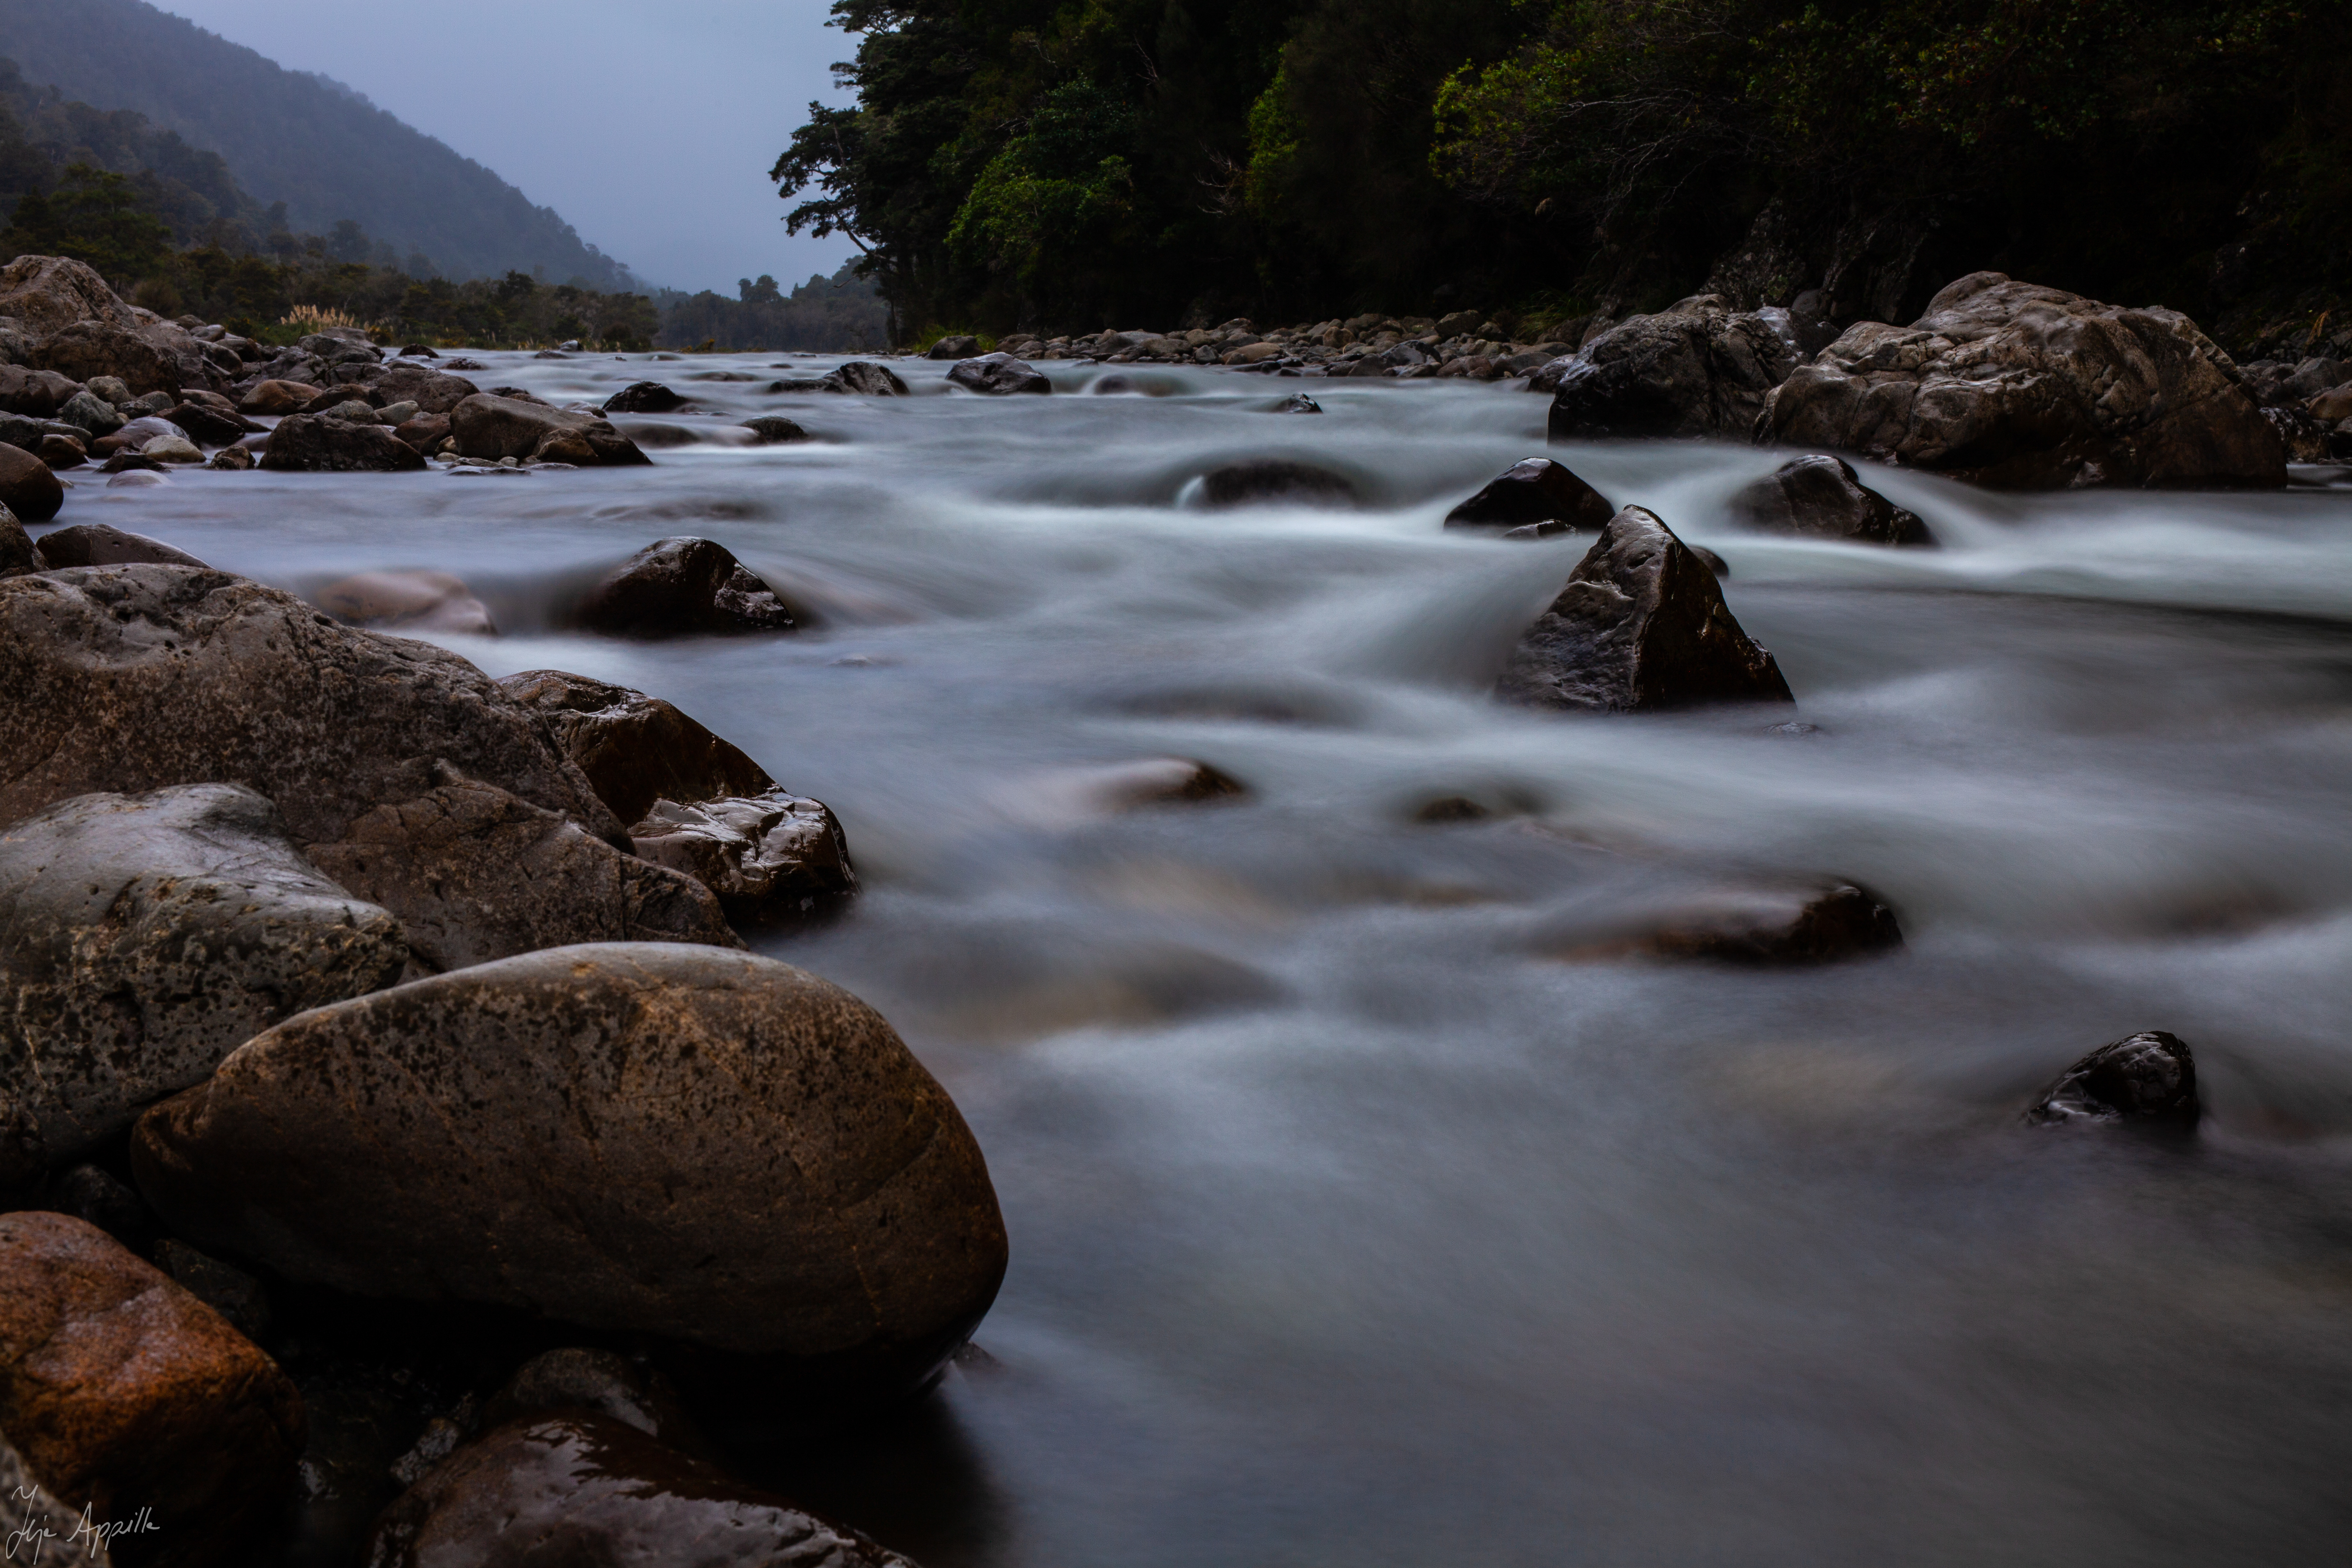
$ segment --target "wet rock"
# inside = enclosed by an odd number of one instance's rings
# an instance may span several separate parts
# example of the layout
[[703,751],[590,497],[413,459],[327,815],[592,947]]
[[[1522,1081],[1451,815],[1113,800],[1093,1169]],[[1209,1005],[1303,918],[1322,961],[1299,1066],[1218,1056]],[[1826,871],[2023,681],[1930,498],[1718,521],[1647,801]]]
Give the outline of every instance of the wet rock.
[[419,415],[394,426],[394,434],[398,439],[421,454],[429,454],[438,450],[449,436],[450,422],[447,416],[440,415]]
[[300,413],[322,393],[320,388],[304,383],[282,380],[265,380],[257,384],[245,394],[238,406],[242,414],[275,416]]
[[755,445],[766,445],[803,442],[812,438],[809,433],[796,422],[782,416],[767,416],[746,420],[743,426],[753,433]]
[[224,448],[215,454],[205,465],[206,468],[215,471],[247,471],[254,468],[256,460],[252,448],[240,445]]
[[54,257],[24,254],[0,268],[0,317],[15,318],[29,336],[42,337],[83,321],[126,326],[133,321],[130,310],[94,269],[80,261]]
[[51,418],[80,388],[72,379],[50,371],[37,371],[12,364],[0,364],[0,410],[42,419]]
[[1807,887],[1728,889],[1693,900],[1675,911],[1638,944],[1662,956],[1769,966],[1806,965],[1833,962],[1899,947],[1903,941],[1895,915],[1872,893],[1850,883]]
[[403,401],[385,404],[376,409],[376,422],[396,429],[401,426],[419,416],[420,411],[414,401]]
[[962,360],[976,353],[979,346],[977,338],[970,335],[956,335],[944,337],[936,342],[926,353],[926,358],[934,361]]
[[747,928],[814,921],[830,914],[856,895],[858,888],[839,822],[824,804],[772,789],[755,797],[707,799],[689,804],[661,798],[630,830],[635,852],[642,858],[693,876],[717,896],[731,924]]
[[[182,784],[238,779],[277,803],[291,838],[331,879],[398,916],[414,942],[423,932],[449,946],[488,952],[497,932],[521,931],[537,946],[647,927],[665,904],[682,916],[665,934],[706,941],[717,920],[715,900],[692,879],[635,860],[621,825],[550,738],[542,721],[463,658],[430,644],[351,629],[289,595],[224,574],[171,566],[131,565],[0,580],[0,685],[14,700],[0,707],[0,824],[14,822],[61,799],[105,789],[131,793]],[[584,829],[578,843],[484,821],[461,882],[442,889],[415,876],[386,877],[382,892],[364,892],[322,861],[341,843],[373,859],[401,861],[399,805],[418,802],[416,866],[454,850],[446,787],[453,778],[477,781]],[[501,905],[505,889],[523,889],[546,852],[572,886],[601,890],[556,925],[551,893],[531,894],[534,920],[517,922]]]
[[886,366],[870,362],[845,362],[822,379],[828,390],[856,395],[909,395],[909,390],[905,382]]
[[140,1121],[131,1153],[141,1189],[173,1229],[205,1249],[254,1259],[284,1278],[375,1298],[497,1305],[598,1331],[654,1334],[691,1348],[706,1370],[895,1390],[919,1385],[962,1342],[992,1302],[1005,1264],[1005,1237],[983,1160],[953,1104],[880,1016],[845,991],[787,965],[738,952],[664,944],[604,944],[529,953],[310,1012],[254,1038],[205,1083],[156,1107]]
[[609,635],[645,637],[791,631],[795,622],[788,607],[726,549],[709,540],[679,537],[656,541],[614,569],[583,596],[573,611],[573,619],[583,626]]
[[96,376],[112,375],[125,383],[134,395],[155,392],[175,393],[183,385],[204,385],[209,374],[201,353],[181,354],[156,342],[151,332],[92,321],[74,323],[46,337],[32,353],[35,365],[85,383]]
[[370,1548],[369,1568],[506,1568],[524,1542],[562,1542],[565,1563],[604,1564],[664,1563],[714,1568],[914,1568],[906,1559],[795,1508],[784,1499],[735,1483],[715,1467],[664,1447],[621,1422],[595,1414],[575,1413],[512,1421],[457,1453],[385,1511]]
[[1790,693],[1771,655],[1748,638],[1726,606],[1715,575],[1653,512],[1629,506],[1612,517],[1552,605],[1523,636],[1497,684],[1498,697],[1531,706],[1625,710],[1672,708],[1738,700],[1792,701]]
[[974,392],[987,395],[1050,394],[1052,390],[1049,379],[1026,363],[1003,352],[961,361],[948,374],[949,382]]
[[373,374],[370,384],[375,393],[388,404],[413,402],[422,415],[446,416],[467,397],[478,395],[480,389],[469,380],[443,371],[418,365],[394,363]]
[[492,394],[480,394],[462,399],[450,412],[450,437],[461,456],[495,460],[509,457],[604,466],[642,465],[650,461],[636,446],[604,419],[592,415]]
[[1734,517],[1747,525],[1766,531],[1872,544],[1932,546],[1935,542],[1921,519],[1863,485],[1852,466],[1833,456],[1815,455],[1794,459],[1734,495],[1730,508]]
[[142,563],[205,567],[205,563],[163,542],[102,524],[78,524],[54,531],[42,538],[38,546],[46,569],[54,571],[78,567]]
[[687,406],[690,400],[658,382],[642,381],[633,384],[609,397],[602,406],[604,414],[661,414]]
[[19,575],[43,570],[44,563],[20,521],[5,505],[0,505],[0,578]]
[[1352,507],[1359,500],[1355,485],[1342,476],[1302,463],[1275,459],[1258,459],[1225,465],[1203,475],[1202,504],[1213,510],[1256,505],[1277,505],[1336,508]]
[[336,883],[364,898],[404,910],[408,954],[418,972],[434,973],[481,963],[508,955],[584,942],[683,942],[730,947],[740,945],[711,892],[692,877],[671,872],[633,855],[621,855],[567,819],[491,784],[447,776],[419,796],[377,807],[353,820],[338,842],[313,847],[310,858]]
[[1526,524],[1506,530],[1500,536],[1504,540],[1515,542],[1530,542],[1564,535],[1573,531],[1570,525],[1558,520],[1547,520],[1539,522]]
[[204,453],[195,443],[183,436],[163,436],[152,438],[141,447],[141,455],[166,464],[195,464],[204,461]]
[[160,474],[164,466],[160,458],[151,458],[140,452],[124,449],[118,449],[113,451],[100,467],[100,471],[110,475],[121,475],[131,471],[142,470]]
[[2030,489],[2089,485],[2284,485],[2285,449],[2231,363],[2186,316],[2162,308],[2125,309],[1984,271],[1948,285],[1910,328],[1858,322],[1773,394],[1757,427],[1759,440],[1855,453],[2006,489]]
[[244,1040],[292,1013],[393,984],[407,960],[399,921],[326,879],[291,845],[269,800],[236,784],[199,784],[129,796],[98,792],[64,801],[0,830],[0,1188],[89,1150],[130,1124],[145,1105],[199,1080]]
[[1271,412],[1288,414],[1319,414],[1323,412],[1319,405],[1311,397],[1303,393],[1295,395],[1276,406]]
[[624,822],[640,822],[659,800],[693,803],[727,797],[758,795],[775,788],[774,781],[749,756],[667,702],[629,689],[556,670],[533,670],[505,678],[499,684],[515,700],[543,715],[557,744],[576,763],[602,801]]
[[85,390],[75,395],[58,411],[58,422],[79,428],[93,437],[104,437],[120,430],[128,422],[111,405],[106,404]]
[[1491,527],[1515,528],[1557,522],[1564,528],[1600,529],[1615,511],[1609,501],[1566,466],[1548,458],[1537,458],[1519,462],[1452,510],[1445,519],[1446,528]]
[[606,1350],[572,1347],[546,1352],[522,1365],[483,1409],[482,1421],[486,1428],[556,1411],[591,1412],[632,1428],[671,1450],[700,1456],[709,1447],[668,1379],[652,1365]]
[[1060,768],[1027,777],[1005,799],[1012,815],[1046,826],[1150,807],[1240,800],[1249,795],[1249,787],[1222,770],[1192,758],[1150,757],[1113,763]]
[[259,431],[263,427],[257,423],[232,413],[225,413],[205,405],[189,402],[175,405],[164,417],[185,432],[191,439],[204,445],[221,447],[235,444],[246,435]]
[[156,1243],[153,1262],[175,1281],[220,1315],[238,1333],[260,1345],[274,1338],[274,1317],[265,1287],[248,1274],[179,1241],[167,1238]]
[[258,466],[273,471],[337,472],[391,472],[421,471],[426,467],[423,456],[382,424],[340,419],[330,415],[292,415],[281,420],[272,432]]
[[30,449],[52,470],[70,468],[82,465],[87,459],[87,447],[82,438],[59,433],[49,433],[40,436],[37,447]]
[[299,1397],[278,1366],[191,1293],[94,1227],[62,1215],[24,1211],[0,1216],[0,1423],[35,1478],[70,1511],[113,1522],[143,1519],[150,1528],[117,1546],[118,1554],[144,1563],[199,1565],[236,1560],[266,1532],[291,1480],[305,1430]]
[[63,504],[63,487],[48,465],[32,453],[14,446],[0,444],[0,504],[24,522],[45,522],[55,517]]
[[1789,374],[1798,357],[1783,312],[1735,313],[1718,295],[1688,299],[1655,315],[1634,317],[1585,342],[1558,375],[1548,427],[1552,440],[1618,437],[1748,437],[1767,394]]
[[484,636],[498,635],[489,613],[462,580],[449,574],[426,569],[359,574],[332,583],[313,595],[317,605],[347,624],[410,634],[429,632]]
[[47,1184],[46,1202],[32,1206],[69,1215],[96,1226],[131,1250],[143,1256],[152,1250],[155,1238],[154,1216],[138,1194],[110,1171],[97,1164],[82,1163],[57,1173]]
[[2190,1130],[2201,1114],[2193,1058],[2187,1043],[2168,1032],[2151,1031],[2136,1034],[2096,1049],[2069,1068],[2024,1114],[2027,1123],[2040,1125],[2081,1122],[2116,1122]]

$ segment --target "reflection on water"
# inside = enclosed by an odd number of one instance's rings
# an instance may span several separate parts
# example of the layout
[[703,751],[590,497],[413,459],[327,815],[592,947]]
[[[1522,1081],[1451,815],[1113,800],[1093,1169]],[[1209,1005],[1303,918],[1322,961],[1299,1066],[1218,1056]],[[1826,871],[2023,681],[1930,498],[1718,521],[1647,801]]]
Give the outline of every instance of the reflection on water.
[[[1543,399],[1464,384],[1313,383],[1323,416],[1272,416],[1297,381],[1156,369],[1123,395],[990,400],[946,393],[935,365],[902,366],[916,397],[777,396],[701,371],[767,372],[767,356],[665,363],[500,358],[478,378],[570,402],[657,374],[716,416],[785,413],[820,437],[805,447],[665,447],[654,468],[495,479],[195,474],[138,491],[77,487],[59,522],[107,521],[299,590],[363,568],[433,567],[463,576],[508,635],[448,641],[493,672],[562,667],[667,696],[841,815],[871,892],[850,921],[772,950],[867,994],[950,1086],[987,1149],[1013,1239],[1013,1268],[980,1345],[919,1418],[761,1471],[933,1564],[1110,1564],[2336,1563],[2352,1534],[2352,494],[1986,496],[1911,474],[1871,476],[1944,545],[1901,553],[1740,535],[1722,502],[1773,457],[1700,444],[1578,447],[1559,454],[1614,500],[1642,502],[1728,562],[1731,607],[1779,658],[1816,733],[1774,734],[1751,713],[1568,719],[1490,706],[1483,685],[1583,548],[1444,535],[1443,512],[1510,462],[1542,450]],[[1542,937],[1686,886],[1793,874],[1861,879],[1900,910],[1910,947],[1888,958],[1790,974],[1551,956]],[[659,535],[718,538],[816,614],[818,630],[786,639],[635,646],[552,630],[565,587]],[[2191,1151],[2015,1126],[2029,1093],[2084,1049],[2143,1027],[2174,1030],[2196,1047],[2211,1112]],[[1200,758],[1250,785],[1246,802],[1111,814],[1073,804],[1055,770],[1165,755]],[[1204,511],[1179,503],[1208,468],[1249,458],[1311,462],[1355,483],[1362,509]],[[1489,816],[1428,826],[1415,810],[1459,795]]]

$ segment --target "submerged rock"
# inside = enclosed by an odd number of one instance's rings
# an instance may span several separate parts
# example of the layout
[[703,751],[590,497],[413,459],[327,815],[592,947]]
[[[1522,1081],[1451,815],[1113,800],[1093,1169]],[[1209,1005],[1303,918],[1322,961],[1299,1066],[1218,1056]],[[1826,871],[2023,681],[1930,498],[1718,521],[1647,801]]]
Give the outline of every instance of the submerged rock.
[[1211,510],[1226,510],[1253,505],[1278,505],[1345,508],[1354,506],[1359,499],[1355,485],[1340,475],[1303,463],[1276,459],[1257,459],[1225,465],[1203,475],[1202,503]]
[[1851,327],[1811,363],[1796,370],[1769,400],[1756,429],[1759,440],[1852,452],[2006,489],[2032,489],[2090,484],[2277,486],[2285,483],[2284,447],[2233,364],[2186,316],[2162,308],[2126,309],[1983,271],[1948,284],[1910,328],[1865,321]]
[[[71,1512],[107,1521],[145,1521],[146,1528],[116,1551],[131,1561],[192,1565],[235,1561],[269,1530],[304,1442],[300,1398],[278,1365],[189,1291],[91,1226],[59,1214],[22,1212],[0,1215],[0,1424],[39,1483]],[[68,1561],[79,1555],[61,1538],[45,1561]]]
[[[566,918],[534,894],[531,942],[543,945],[645,929],[662,909],[684,921],[665,933],[712,941],[717,905],[698,884],[627,856],[623,826],[550,738],[541,720],[465,659],[430,644],[347,628],[289,595],[221,573],[136,564],[0,580],[0,684],[15,700],[0,707],[0,824],[14,822],[58,800],[103,789],[131,794],[173,784],[237,779],[274,800],[296,845],[341,885],[393,910],[410,934],[481,952],[494,932],[518,930],[502,903],[538,876],[537,852],[558,850],[572,883],[604,890]],[[340,844],[380,865],[424,864],[454,849],[446,788],[456,781],[476,782],[583,830],[573,838],[485,818],[459,887],[391,876],[368,892],[324,862]],[[416,802],[413,823],[399,808]]]
[[270,801],[237,784],[169,787],[139,796],[98,793],[64,801],[0,831],[0,1189],[91,1148],[129,1125],[146,1104],[199,1081],[243,1041],[293,1013],[394,984],[408,959],[399,921],[324,878],[291,844]]
[[1766,531],[1882,545],[1932,546],[1935,542],[1921,519],[1862,484],[1853,467],[1836,457],[1817,455],[1795,458],[1735,494],[1729,510],[1744,524]]
[[1685,300],[1654,315],[1634,317],[1587,342],[1559,371],[1549,421],[1550,439],[1727,436],[1747,438],[1769,392],[1787,377],[1798,358],[1784,312],[1735,313],[1720,296],[1706,295]]
[[1804,965],[1832,962],[1903,946],[1900,926],[1893,911],[1869,891],[1850,883],[1728,889],[1692,900],[1664,920],[1639,944],[1662,956],[1772,966]]
[[665,700],[626,688],[561,671],[532,670],[504,678],[499,684],[509,696],[543,715],[558,745],[577,763],[600,798],[621,822],[639,822],[663,799],[688,804],[730,796],[758,795],[775,787],[773,780],[751,758]]
[[576,605],[572,617],[583,626],[609,635],[645,637],[791,631],[796,623],[789,608],[724,547],[706,539],[677,537],[655,542],[607,574]]
[[399,631],[495,636],[497,629],[487,608],[462,580],[450,574],[427,569],[366,573],[341,579],[316,593],[315,603],[346,624]]
[[370,1547],[369,1568],[502,1568],[542,1558],[518,1556],[530,1543],[561,1542],[563,1563],[728,1568],[914,1568],[908,1560],[797,1509],[782,1498],[733,1482],[714,1466],[677,1452],[606,1415],[579,1412],[512,1421],[458,1451],[385,1511]]
[[261,468],[278,471],[337,472],[387,472],[423,471],[426,466],[423,456],[384,426],[322,414],[288,416],[273,429],[259,462]]
[[919,1385],[969,1334],[992,1302],[1005,1267],[1005,1235],[982,1153],[949,1098],[876,1012],[840,988],[780,963],[723,949],[610,943],[532,952],[301,1014],[236,1051],[207,1082],[154,1108],[138,1124],[131,1158],[141,1188],[172,1228],[203,1247],[259,1261],[284,1278],[370,1297],[501,1306],[597,1331],[649,1334],[701,1349],[711,1369],[894,1391]]
[[2170,1033],[2148,1030],[2106,1045],[2080,1059],[2045,1090],[2024,1114],[2026,1122],[2038,1125],[2079,1122],[2123,1122],[2190,1130],[2201,1114],[2193,1058],[2188,1044]]
[[845,362],[823,378],[827,389],[851,395],[909,395],[909,390],[906,383],[886,366],[874,362]]
[[779,416],[766,416],[745,420],[743,426],[753,433],[755,446],[803,442],[813,438],[808,431],[796,422]]
[[1521,460],[1449,512],[1444,523],[1449,529],[1475,527],[1515,528],[1556,523],[1562,529],[1600,528],[1609,521],[1616,510],[1597,490],[1564,465],[1545,458]]
[[188,566],[207,569],[201,561],[162,542],[102,524],[77,524],[45,534],[38,546],[44,563],[48,570],[141,563]]
[[705,799],[689,805],[661,798],[630,831],[637,856],[693,876],[714,893],[731,922],[751,927],[820,919],[856,895],[857,884],[839,823],[824,803],[772,790],[754,797]]
[[602,406],[604,414],[661,414],[686,406],[690,400],[658,382],[641,381],[633,384],[609,397]]
[[1322,408],[1312,397],[1302,393],[1294,395],[1276,406],[1271,412],[1287,414],[1322,414]]
[[44,522],[55,517],[63,505],[63,487],[47,464],[33,454],[11,445],[0,444],[0,504],[23,521]]
[[949,382],[983,395],[1031,394],[1051,394],[1050,379],[1024,362],[1002,352],[979,357],[962,360],[950,371]]
[[1672,708],[1740,700],[1793,701],[1772,655],[1748,637],[1725,604],[1714,573],[1652,512],[1631,505],[1612,517],[1556,600],[1523,636],[1497,683],[1498,697],[1533,706],[1625,710]]

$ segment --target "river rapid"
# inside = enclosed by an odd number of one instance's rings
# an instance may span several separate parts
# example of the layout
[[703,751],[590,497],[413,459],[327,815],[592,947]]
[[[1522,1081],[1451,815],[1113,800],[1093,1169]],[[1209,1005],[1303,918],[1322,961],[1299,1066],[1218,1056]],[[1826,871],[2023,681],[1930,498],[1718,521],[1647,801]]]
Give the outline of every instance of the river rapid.
[[[739,1468],[938,1568],[1654,1564],[2341,1563],[2352,1531],[2352,490],[2306,483],[2283,493],[1994,495],[1897,470],[1864,478],[1928,522],[1942,548],[1895,552],[1738,533],[1724,501],[1776,455],[1688,442],[1553,447],[1615,503],[1640,502],[1727,561],[1731,610],[1778,657],[1811,733],[1775,731],[1780,711],[1571,717],[1497,707],[1485,693],[1510,645],[1590,542],[1448,536],[1444,512],[1543,441],[1545,398],[1465,382],[1319,381],[1155,368],[1101,395],[1098,367],[1050,364],[1055,396],[988,399],[947,388],[940,365],[898,363],[914,397],[770,396],[763,384],[835,362],[752,354],[661,361],[486,355],[473,379],[570,402],[660,378],[716,415],[787,414],[820,439],[755,449],[712,436],[638,468],[494,476],[186,473],[146,489],[79,479],[57,523],[109,522],[297,592],[363,569],[431,566],[465,578],[505,635],[442,639],[492,673],[563,668],[665,696],[839,814],[867,890],[842,923],[760,945],[876,1003],[954,1095],[986,1151],[1012,1238],[1012,1271],[976,1342],[926,1407],[872,1433],[744,1451]],[[1805,971],[1559,955],[1676,890],[1790,873],[1857,879],[1899,911],[1904,951]],[[793,637],[630,644],[550,629],[560,594],[658,536],[719,540],[820,622]],[[2190,1042],[2209,1112],[2191,1145],[2019,1123],[2034,1091],[2091,1047],[2151,1027]],[[1102,814],[1069,770],[1167,754],[1204,760],[1250,786],[1244,801]],[[1201,510],[1194,479],[1223,460],[1310,460],[1357,480],[1362,509]],[[1493,814],[1440,826],[1412,815],[1451,795]],[[1269,412],[1304,388],[1321,416]]]

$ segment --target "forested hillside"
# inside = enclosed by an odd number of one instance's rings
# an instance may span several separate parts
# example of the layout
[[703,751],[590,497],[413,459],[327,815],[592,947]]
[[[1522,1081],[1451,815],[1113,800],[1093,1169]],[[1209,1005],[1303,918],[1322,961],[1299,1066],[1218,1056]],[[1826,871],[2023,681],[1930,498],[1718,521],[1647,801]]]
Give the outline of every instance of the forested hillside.
[[263,205],[284,203],[283,228],[328,234],[339,221],[354,222],[404,259],[417,256],[453,279],[540,268],[555,280],[577,279],[599,289],[643,289],[624,267],[586,243],[551,209],[536,205],[493,173],[327,79],[283,69],[262,56],[137,0],[0,0],[0,52],[16,60],[26,79],[104,110],[133,110],[193,147],[219,153],[239,184]]
[[1836,317],[1907,320],[1932,289],[1958,273],[1987,267],[2105,297],[2170,303],[2212,319],[2317,310],[2352,288],[2352,5],[2259,0],[836,0],[835,20],[856,37],[852,109],[814,106],[773,170],[796,229],[845,233],[866,250],[906,336],[929,327],[1065,329],[1475,307],[1539,314],[1641,309],[1712,286],[1750,303],[1822,286]]
[[737,299],[730,300],[713,292],[662,291],[654,297],[663,314],[658,347],[694,348],[709,343],[719,349],[770,351],[877,351],[889,348],[886,310],[871,279],[856,275],[855,262],[843,265],[832,277],[814,276],[786,295],[772,275],[739,281]]

